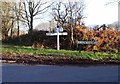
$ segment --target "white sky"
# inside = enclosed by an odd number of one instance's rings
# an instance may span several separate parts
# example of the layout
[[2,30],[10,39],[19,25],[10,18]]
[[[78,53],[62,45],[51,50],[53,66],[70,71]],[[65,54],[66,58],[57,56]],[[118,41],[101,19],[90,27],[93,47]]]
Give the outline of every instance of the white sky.
[[108,4],[110,5],[106,5],[104,4],[108,3],[109,0],[85,0],[87,4],[85,12],[85,16],[87,17],[85,20],[85,22],[87,25],[96,24],[100,25],[106,23],[104,24],[112,23],[113,23],[113,22],[118,20],[118,5],[116,1],[116,3]]
[[[86,5],[86,7],[84,13],[85,17],[88,17],[84,19],[85,24],[88,25],[95,25],[95,24],[99,25],[112,23],[116,21],[118,21],[118,6],[117,2],[115,3],[110,4],[108,5],[104,5],[110,1],[108,0],[84,0]],[[36,20],[34,23],[34,27],[38,25],[39,23],[39,22],[43,21],[42,22],[46,21],[50,21],[49,20],[50,13],[49,15],[45,14],[43,16],[42,14],[42,19],[40,20]]]

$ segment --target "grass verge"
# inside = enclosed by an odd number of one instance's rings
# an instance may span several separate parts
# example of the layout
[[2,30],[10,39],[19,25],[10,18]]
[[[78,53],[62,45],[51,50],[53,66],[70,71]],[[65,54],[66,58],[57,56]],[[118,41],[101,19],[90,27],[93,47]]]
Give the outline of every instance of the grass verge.
[[60,57],[64,57],[68,56],[66,57],[77,58],[87,58],[95,60],[99,60],[109,58],[120,59],[120,53],[114,53],[102,52],[98,52],[95,54],[92,52],[82,51],[80,54],[79,51],[73,50],[75,51],[69,50],[58,50],[60,51],[53,49],[35,49],[30,46],[21,46],[7,45],[2,45],[2,49],[1,47],[2,51],[2,53],[12,53],[27,54],[32,55],[36,56],[34,55],[41,56],[55,56]]

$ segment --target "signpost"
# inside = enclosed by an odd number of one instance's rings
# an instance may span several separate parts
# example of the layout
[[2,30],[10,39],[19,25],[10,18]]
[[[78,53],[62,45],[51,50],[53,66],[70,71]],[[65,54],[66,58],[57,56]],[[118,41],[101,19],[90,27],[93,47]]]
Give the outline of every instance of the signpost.
[[77,41],[77,44],[97,44],[99,42],[91,41]]
[[[78,48],[78,44],[88,44],[86,45],[91,44],[97,44],[99,42],[95,41],[80,41],[76,40],[77,46]],[[81,49],[78,51],[81,52]]]
[[[47,36],[57,36],[57,50],[60,50],[59,41],[59,36],[62,35],[67,35],[67,32],[63,32],[63,30],[59,28],[56,28],[56,32],[54,33],[46,33]],[[62,31],[61,32],[61,30],[62,30]]]

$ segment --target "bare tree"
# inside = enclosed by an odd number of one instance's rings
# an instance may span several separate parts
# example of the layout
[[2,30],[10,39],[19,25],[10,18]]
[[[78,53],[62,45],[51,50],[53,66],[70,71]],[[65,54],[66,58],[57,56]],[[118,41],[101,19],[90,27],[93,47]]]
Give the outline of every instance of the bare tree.
[[[55,20],[56,22],[57,20],[57,26],[59,24],[63,26],[66,22],[67,24],[68,11],[68,6],[65,4],[61,2],[58,3],[54,5],[56,6],[52,8],[52,13],[51,13]],[[62,5],[64,8],[65,9],[61,9]]]
[[23,3],[19,2],[15,4],[15,9],[14,10],[15,14],[15,18],[17,25],[17,37],[19,37],[20,27],[20,21],[22,21],[21,15],[20,14],[23,9],[22,4]]
[[33,21],[35,16],[45,13],[50,6],[52,4],[47,5],[46,6],[47,2],[44,2],[40,0],[30,1],[32,0],[27,0],[24,2],[23,3],[24,10],[21,12],[22,20],[23,18],[24,22],[26,22],[29,28],[28,34],[29,33],[31,35],[32,35],[33,27]]
[[14,22],[14,13],[12,11],[14,7],[13,8],[14,4],[10,2],[7,2],[3,1],[5,2],[0,2],[2,10],[1,9],[1,14],[2,18],[1,16],[2,22],[2,28],[1,26],[2,35],[3,39],[6,39],[8,37],[8,33],[11,29],[11,34],[10,34],[12,38],[12,33]]
[[70,40],[71,46],[74,44],[74,36],[73,38],[74,32],[74,25],[75,27],[77,20],[80,24],[82,22],[80,21],[84,18],[83,11],[85,7],[84,3],[82,2],[71,2],[65,3],[59,2],[56,4],[55,5],[52,9],[52,14],[54,18],[57,22],[57,24],[62,26],[62,27],[68,31],[69,35],[68,36]]

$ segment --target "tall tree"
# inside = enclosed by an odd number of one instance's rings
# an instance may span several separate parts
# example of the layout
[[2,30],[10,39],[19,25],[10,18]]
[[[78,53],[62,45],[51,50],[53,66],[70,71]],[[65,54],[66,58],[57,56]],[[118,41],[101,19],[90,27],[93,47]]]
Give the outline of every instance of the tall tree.
[[48,6],[48,2],[44,2],[40,0],[36,0],[30,1],[32,0],[26,0],[26,1],[22,3],[22,4],[24,8],[24,9],[21,13],[22,18],[24,21],[25,22],[26,22],[29,28],[28,34],[29,33],[31,36],[33,32],[33,21],[35,16],[45,13],[50,6],[51,4],[51,2]]
[[76,21],[77,22],[81,23],[81,20],[84,18],[83,11],[85,7],[85,5],[82,1],[78,2],[70,2],[70,1],[67,3],[58,2],[52,9],[52,11],[53,9],[52,14],[54,18],[58,23],[58,25],[62,26],[63,28],[67,30],[69,35],[68,36],[69,40],[70,40],[71,47],[72,49],[72,45],[74,44],[74,36],[73,38],[74,30],[74,26],[76,25]]
[[15,18],[17,25],[17,37],[19,37],[20,27],[20,21],[22,21],[21,15],[20,14],[23,9],[22,5],[20,4],[23,2],[19,2],[15,4],[15,10],[14,10],[16,18],[15,16]]
[[13,8],[14,4],[15,3],[8,2],[2,1],[4,2],[0,2],[1,6],[1,10],[2,8],[1,12],[2,26],[1,28],[3,40],[4,38],[5,40],[8,36],[9,31],[11,30],[11,34],[12,36],[12,32],[14,21],[14,13],[12,11],[14,7]]

